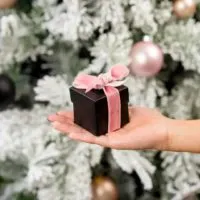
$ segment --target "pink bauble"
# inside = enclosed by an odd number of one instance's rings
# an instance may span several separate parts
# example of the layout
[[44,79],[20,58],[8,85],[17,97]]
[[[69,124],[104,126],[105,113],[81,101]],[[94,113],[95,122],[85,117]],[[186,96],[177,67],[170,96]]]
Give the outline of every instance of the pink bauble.
[[135,44],[132,48],[130,54],[130,59],[131,61],[129,65],[130,70],[133,75],[145,77],[150,77],[156,75],[161,69],[163,65],[164,57],[163,53],[160,47],[157,45],[151,42],[147,41],[143,41]]

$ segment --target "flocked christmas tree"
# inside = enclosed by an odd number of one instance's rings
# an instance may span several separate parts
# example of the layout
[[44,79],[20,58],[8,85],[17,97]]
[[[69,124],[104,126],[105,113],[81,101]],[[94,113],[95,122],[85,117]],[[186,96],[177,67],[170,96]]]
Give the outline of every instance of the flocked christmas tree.
[[[130,105],[139,105],[160,109],[164,114],[174,118],[192,119],[200,117],[200,53],[200,13],[198,1],[186,0],[171,1],[167,0],[76,0],[13,0],[0,0],[0,67],[0,175],[1,179],[0,190],[0,200],[16,199],[61,200],[88,200],[92,198],[93,190],[103,190],[106,182],[112,186],[110,191],[104,191],[104,200],[109,197],[129,200],[138,199],[169,199],[178,200],[194,194],[200,190],[200,155],[185,153],[175,153],[151,151],[123,151],[106,149],[96,146],[75,142],[54,131],[45,118],[54,111],[71,109],[72,106],[68,90],[75,76],[79,73],[98,74],[107,70],[116,63],[121,63],[130,67],[131,74],[127,83],[130,94]],[[150,42],[142,41],[148,37]]]

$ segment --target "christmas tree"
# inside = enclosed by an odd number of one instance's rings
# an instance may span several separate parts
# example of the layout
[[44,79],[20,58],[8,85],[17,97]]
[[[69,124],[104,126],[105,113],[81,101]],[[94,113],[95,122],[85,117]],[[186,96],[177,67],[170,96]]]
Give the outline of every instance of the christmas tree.
[[[104,192],[104,200],[124,199],[128,200],[139,199],[167,199],[180,200],[191,196],[195,197],[200,189],[200,155],[193,154],[151,151],[124,151],[107,149],[97,146],[76,142],[57,132],[51,127],[47,120],[48,115],[59,110],[66,110],[72,108],[69,92],[69,88],[75,76],[81,72],[97,75],[108,70],[117,63],[124,64],[130,68],[131,74],[127,83],[130,95],[130,105],[157,108],[164,114],[172,118],[185,119],[193,119],[200,118],[200,65],[200,44],[199,40],[200,30],[200,17],[199,2],[191,0],[144,0],[50,0],[0,0],[0,104],[0,200],[34,199],[43,200],[90,200],[99,189]],[[105,187],[106,183],[111,185],[108,192]]]

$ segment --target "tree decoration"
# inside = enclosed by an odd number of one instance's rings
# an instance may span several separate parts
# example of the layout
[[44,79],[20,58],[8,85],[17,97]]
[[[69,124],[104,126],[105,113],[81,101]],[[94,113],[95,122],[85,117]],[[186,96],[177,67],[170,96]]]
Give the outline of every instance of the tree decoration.
[[11,8],[16,4],[17,0],[0,0],[0,8],[3,9]]
[[118,191],[117,187],[113,181],[110,178],[102,176],[98,176],[94,178],[92,182],[92,186],[93,200],[118,200]]
[[174,2],[173,9],[174,13],[176,16],[177,17],[181,19],[192,17],[195,13],[197,8],[196,3],[195,4],[194,0],[175,0]]
[[[156,199],[182,199],[200,190],[200,155],[177,153],[166,154],[158,166],[157,151],[123,151],[99,149],[100,147],[72,141],[65,135],[53,131],[46,118],[49,114],[62,110],[70,110],[72,106],[68,90],[74,77],[80,73],[96,75],[108,70],[110,66],[119,63],[132,67],[132,74],[127,83],[130,93],[130,105],[145,106],[158,109],[172,118],[187,119],[200,118],[200,75],[200,51],[200,25],[198,16],[200,12],[199,1],[173,0],[144,1],[134,0],[119,1],[113,0],[106,1],[64,0],[0,0],[4,5],[0,4],[1,8],[15,8],[13,9],[1,9],[0,27],[0,74],[8,72],[14,79],[9,82],[17,88],[17,94],[13,103],[14,95],[9,94],[6,103],[0,107],[5,108],[13,107],[0,113],[0,175],[6,182],[1,189],[0,200],[9,200],[15,198],[18,193],[29,191],[37,196],[37,200],[85,200],[92,199],[91,184],[91,178],[101,174],[111,177],[116,184],[120,199],[130,200],[135,199],[152,199],[152,193],[159,192],[160,196]],[[155,41],[159,41],[159,45],[162,49],[158,48],[155,52],[163,52],[171,57],[172,61],[165,58],[164,70],[155,77],[161,68],[161,64],[153,74],[149,60],[154,60],[157,64],[158,58],[163,57],[163,53],[156,57],[148,57],[152,51],[142,57],[147,58],[145,68],[137,68],[139,63],[134,64],[134,56],[130,64],[129,52],[134,49],[135,43],[142,40],[145,34],[155,38],[154,42],[147,43],[158,47]],[[118,172],[101,158],[105,157],[109,151],[116,162],[116,168],[126,173],[127,179],[120,179]],[[193,2],[185,7],[180,14],[175,6],[181,2]],[[183,77],[175,66],[177,62],[182,62]],[[93,173],[93,169],[100,165],[104,167],[104,172]],[[35,102],[29,94],[29,89],[34,90]],[[195,74],[195,78],[189,77],[189,71]],[[21,81],[20,75],[25,75],[27,79]],[[14,68],[18,69],[19,73],[12,74]],[[188,7],[191,9],[188,16],[186,11]],[[159,176],[153,174],[160,170]],[[145,195],[143,194],[146,190],[151,190]],[[125,194],[131,194],[130,198]],[[195,13],[194,20],[192,13]],[[19,199],[23,198],[20,194]]]
[[130,62],[129,67],[132,74],[137,76],[146,77],[150,77],[156,75],[161,69],[163,65],[163,62],[164,58],[163,53],[160,47],[152,42],[150,41],[143,41],[139,42],[134,45],[133,46],[130,53]]

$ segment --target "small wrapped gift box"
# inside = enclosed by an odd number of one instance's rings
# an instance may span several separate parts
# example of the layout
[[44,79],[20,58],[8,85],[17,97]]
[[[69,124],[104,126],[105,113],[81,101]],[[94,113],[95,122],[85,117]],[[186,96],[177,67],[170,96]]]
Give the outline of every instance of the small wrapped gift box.
[[[105,134],[108,132],[108,107],[107,98],[103,90],[92,90],[86,94],[84,89],[78,89],[74,87],[70,88],[71,99],[73,103],[74,109],[74,122],[88,131],[98,136]],[[120,86],[116,88],[119,91],[121,104],[121,108],[120,112],[121,120],[120,127],[122,127],[128,123],[129,122],[128,103],[129,99],[128,88],[124,86]],[[114,109],[113,115],[118,115],[118,111]]]
[[75,123],[93,134],[97,136],[103,135],[109,132],[115,131],[121,128],[129,122],[129,116],[128,107],[129,97],[128,88],[124,85],[125,79],[129,73],[129,71],[127,67],[120,65],[118,65],[111,68],[111,70],[107,73],[99,75],[98,77],[89,75],[84,75],[82,74],[76,77],[72,87],[70,89],[70,94],[74,109],[74,123]]

